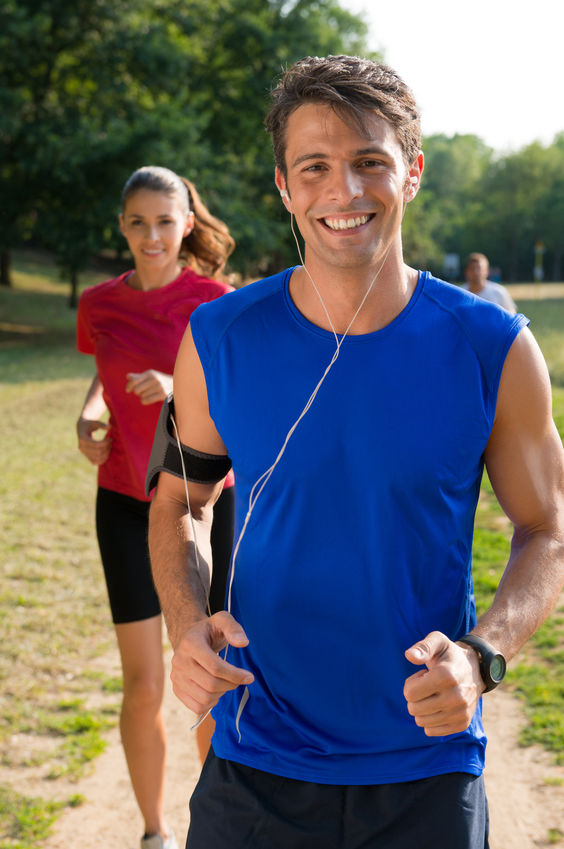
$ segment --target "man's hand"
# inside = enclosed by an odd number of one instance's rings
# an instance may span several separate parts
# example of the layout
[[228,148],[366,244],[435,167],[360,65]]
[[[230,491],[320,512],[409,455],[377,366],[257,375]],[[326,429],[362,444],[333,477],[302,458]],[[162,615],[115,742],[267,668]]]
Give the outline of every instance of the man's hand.
[[406,680],[404,690],[408,711],[414,717],[416,724],[424,729],[426,735],[431,737],[447,735],[464,731],[469,725],[485,687],[480,674],[478,658],[473,648],[453,643],[441,632],[435,631],[408,649],[404,654],[410,662],[417,665],[425,665],[427,669],[418,671]]
[[98,430],[108,430],[108,425],[102,421],[86,419],[81,417],[77,422],[78,448],[87,458],[94,465],[99,466],[106,462],[110,454],[111,448],[111,439],[107,436],[101,439],[94,439],[93,434]]
[[190,628],[181,639],[173,655],[171,677],[174,693],[187,707],[198,715],[208,712],[225,692],[253,682],[255,677],[246,670],[236,667],[222,659],[218,653],[228,645],[242,647],[248,645],[248,640],[242,628],[230,614],[225,611],[220,611],[212,616],[199,621]]
[[172,392],[173,382],[172,376],[152,369],[139,373],[127,373],[126,393],[132,392],[138,396],[140,401],[143,405],[147,405],[162,401]]

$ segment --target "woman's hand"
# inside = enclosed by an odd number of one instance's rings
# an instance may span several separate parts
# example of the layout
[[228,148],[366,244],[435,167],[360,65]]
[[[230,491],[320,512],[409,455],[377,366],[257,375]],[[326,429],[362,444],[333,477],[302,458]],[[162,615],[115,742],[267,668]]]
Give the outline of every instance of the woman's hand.
[[132,392],[138,396],[140,401],[143,405],[147,405],[158,402],[162,402],[172,391],[173,385],[172,375],[168,375],[152,369],[139,373],[129,373],[127,377],[126,392]]
[[87,458],[94,465],[99,466],[106,462],[110,454],[111,448],[111,438],[106,434],[100,439],[94,439],[93,434],[98,430],[108,431],[109,427],[105,422],[87,419],[80,417],[77,422],[78,448]]

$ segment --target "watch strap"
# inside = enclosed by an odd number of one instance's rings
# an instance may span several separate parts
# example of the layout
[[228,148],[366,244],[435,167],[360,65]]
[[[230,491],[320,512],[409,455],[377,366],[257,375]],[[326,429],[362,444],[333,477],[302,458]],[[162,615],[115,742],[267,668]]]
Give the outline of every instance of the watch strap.
[[[467,644],[476,650],[478,656],[481,676],[485,685],[485,692],[489,692],[496,688],[501,682],[505,673],[505,659],[503,655],[484,639],[474,634],[468,634],[458,639],[458,642]],[[491,661],[495,658],[501,658],[503,665],[503,675],[497,680],[493,678],[490,672],[490,667]]]

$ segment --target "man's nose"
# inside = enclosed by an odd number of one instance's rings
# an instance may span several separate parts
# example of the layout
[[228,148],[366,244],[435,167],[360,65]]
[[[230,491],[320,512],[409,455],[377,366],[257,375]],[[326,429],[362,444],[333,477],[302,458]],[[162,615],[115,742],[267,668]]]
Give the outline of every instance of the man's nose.
[[364,191],[362,177],[355,169],[348,165],[343,166],[333,170],[330,188],[331,195],[333,199],[343,205],[345,205],[355,198],[361,197]]

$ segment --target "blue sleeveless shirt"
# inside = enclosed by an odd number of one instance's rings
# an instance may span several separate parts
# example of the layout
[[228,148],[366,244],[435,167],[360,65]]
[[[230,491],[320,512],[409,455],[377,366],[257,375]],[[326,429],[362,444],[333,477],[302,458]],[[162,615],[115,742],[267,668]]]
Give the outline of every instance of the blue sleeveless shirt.
[[[453,771],[482,772],[486,742],[479,707],[467,732],[429,739],[408,714],[403,692],[404,680],[419,669],[405,660],[404,650],[436,629],[455,641],[475,625],[471,559],[474,517],[483,467],[483,456],[493,423],[500,377],[507,352],[526,320],[422,272],[409,304],[389,325],[374,333],[346,337],[338,358],[256,504],[235,560],[231,610],[251,641],[246,649],[229,649],[228,661],[251,670],[255,679],[241,713],[242,687],[223,696],[213,712],[217,724],[212,746],[218,756],[289,778],[332,784],[376,784],[411,780]],[[334,335],[310,323],[295,307],[287,289],[293,268],[197,308],[190,320],[193,337],[204,371],[211,415],[233,462],[236,484],[236,540],[244,522],[252,486],[271,465],[336,349]]]

